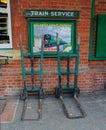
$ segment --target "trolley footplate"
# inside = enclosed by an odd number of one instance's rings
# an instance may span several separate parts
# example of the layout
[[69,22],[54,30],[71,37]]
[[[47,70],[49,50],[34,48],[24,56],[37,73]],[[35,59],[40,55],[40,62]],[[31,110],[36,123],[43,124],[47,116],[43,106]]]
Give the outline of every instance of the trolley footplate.
[[[42,117],[42,99],[38,99],[38,106],[37,104],[38,108],[37,111],[38,115],[37,113],[38,116],[35,118],[27,118],[25,116],[29,108],[29,112],[31,108],[32,107],[27,104],[29,103],[27,98],[24,102],[23,110],[22,111],[21,120],[26,121],[35,121],[36,119],[36,121],[41,119]],[[34,115],[35,111],[33,114],[34,117],[36,116],[36,113],[35,116]],[[34,105],[35,105],[35,104],[34,103]]]
[[[65,97],[64,99],[62,95],[60,95],[60,99],[62,103],[63,109],[64,112],[67,118],[72,119],[76,119],[83,118],[87,115],[86,114],[79,100],[76,95],[74,95],[74,99],[77,107],[77,110],[78,108],[80,113],[78,116],[77,114],[73,115],[74,114],[70,111],[69,110],[69,109],[65,101]],[[70,101],[70,103],[71,103],[71,102]],[[71,108],[70,107],[70,109],[71,109]]]

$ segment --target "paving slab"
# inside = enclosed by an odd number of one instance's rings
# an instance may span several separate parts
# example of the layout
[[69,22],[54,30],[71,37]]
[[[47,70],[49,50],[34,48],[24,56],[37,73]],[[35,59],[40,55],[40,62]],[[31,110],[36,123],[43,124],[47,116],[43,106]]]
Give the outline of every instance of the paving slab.
[[0,115],[1,115],[5,108],[6,103],[6,99],[0,98]]
[[[1,124],[1,130],[40,130],[106,130],[106,91],[104,90],[105,91],[100,91],[93,93],[85,93],[80,95],[79,99],[82,104],[83,107],[87,114],[88,115],[84,118],[82,119],[78,119],[70,120],[72,119],[67,119],[63,111],[62,106],[62,105],[59,99],[57,99],[53,96],[49,96],[45,99],[43,101],[43,108],[42,119],[39,121],[21,121],[21,116],[23,104],[23,101],[19,101],[18,106],[14,120],[12,123],[9,123]],[[35,103],[35,100],[32,100],[29,105],[28,111],[32,110]],[[35,115],[37,114],[36,108],[31,115]],[[72,98],[71,97],[65,101],[68,103],[72,101],[70,98]],[[34,112],[35,110],[35,114]]]

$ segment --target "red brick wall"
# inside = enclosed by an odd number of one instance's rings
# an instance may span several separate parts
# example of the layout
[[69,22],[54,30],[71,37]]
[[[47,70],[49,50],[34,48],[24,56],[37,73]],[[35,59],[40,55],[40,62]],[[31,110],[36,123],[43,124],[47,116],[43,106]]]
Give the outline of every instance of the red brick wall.
[[[24,11],[27,9],[32,9],[53,10],[76,10],[80,11],[80,17],[77,21],[77,33],[80,34],[80,48],[81,46],[80,55],[79,73],[78,86],[80,87],[81,91],[89,91],[89,92],[100,89],[103,89],[105,81],[106,81],[106,61],[89,61],[88,58],[89,48],[90,28],[90,24],[92,0],[64,0],[66,1],[60,0],[48,0],[50,1],[44,0],[11,0],[11,6],[12,26],[13,50],[19,50],[19,38],[20,34],[22,35],[24,51],[28,51],[28,38],[27,31],[28,33],[27,26],[27,21],[25,17],[24,16]],[[13,94],[19,90],[23,88],[23,84],[21,72],[21,63],[20,59],[14,59],[10,61],[10,64],[0,68],[1,70],[2,75],[0,81],[0,94],[4,95]],[[43,87],[47,90],[51,90],[58,85],[57,66],[57,62],[55,58],[52,59],[50,58],[44,60],[44,72]],[[96,0],[96,9],[95,14],[98,13],[106,13],[106,1],[104,0]],[[39,84],[39,77],[37,77],[36,82],[37,80],[36,84]],[[30,84],[30,81],[28,76],[28,84]],[[63,61],[63,65],[64,67],[64,63]]]

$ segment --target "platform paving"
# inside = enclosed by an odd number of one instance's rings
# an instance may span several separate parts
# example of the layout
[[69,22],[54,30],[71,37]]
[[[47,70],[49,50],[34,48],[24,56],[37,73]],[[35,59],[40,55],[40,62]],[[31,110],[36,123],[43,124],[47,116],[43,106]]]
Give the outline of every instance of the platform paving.
[[[23,101],[19,101],[17,109],[14,120],[10,123],[2,123],[0,127],[1,127],[1,130],[106,130],[106,90],[102,90],[104,91],[98,91],[91,93],[81,93],[79,99],[82,104],[83,107],[86,112],[87,116],[85,118],[81,119],[75,119],[73,120],[67,119],[65,115],[64,114],[60,100],[54,98],[56,97],[53,96],[47,96],[47,98],[43,100],[43,107],[42,120],[38,121],[21,121],[21,116],[23,105]],[[35,108],[33,109],[35,103],[35,107],[37,106],[37,102],[36,104],[34,98],[33,100],[29,100],[29,104],[26,116],[30,117],[34,117],[37,116],[37,113]],[[67,102],[71,104],[71,97],[65,102]],[[32,113],[30,113],[31,111],[32,109]],[[35,110],[35,114],[34,112]],[[73,103],[72,104],[73,106]]]

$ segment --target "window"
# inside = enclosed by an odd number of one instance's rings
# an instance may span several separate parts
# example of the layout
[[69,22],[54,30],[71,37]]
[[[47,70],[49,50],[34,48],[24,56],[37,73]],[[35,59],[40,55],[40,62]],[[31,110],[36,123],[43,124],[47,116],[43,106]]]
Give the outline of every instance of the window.
[[29,20],[28,24],[29,26],[29,51],[33,52],[37,52],[41,50],[41,38],[43,34],[44,36],[44,50],[45,54],[47,54],[49,56],[53,55],[51,54],[56,54],[55,52],[57,51],[56,42],[56,33],[58,33],[59,43],[60,51],[64,53],[64,52],[66,53],[70,52],[68,53],[74,53],[75,48],[76,36],[76,21],[68,20]]
[[[98,1],[96,5],[95,1],[96,2],[95,0],[92,0],[92,4],[91,19],[90,35],[90,39],[89,54],[89,60],[106,60],[106,19],[105,6],[105,2]],[[103,8],[100,9],[100,7],[102,7],[103,5]]]
[[10,0],[0,0],[0,49],[12,48],[12,41],[11,28],[11,24],[10,9]]
[[101,58],[105,57],[106,59],[106,14],[99,14],[97,18],[97,30],[96,45],[96,57],[100,57]]

